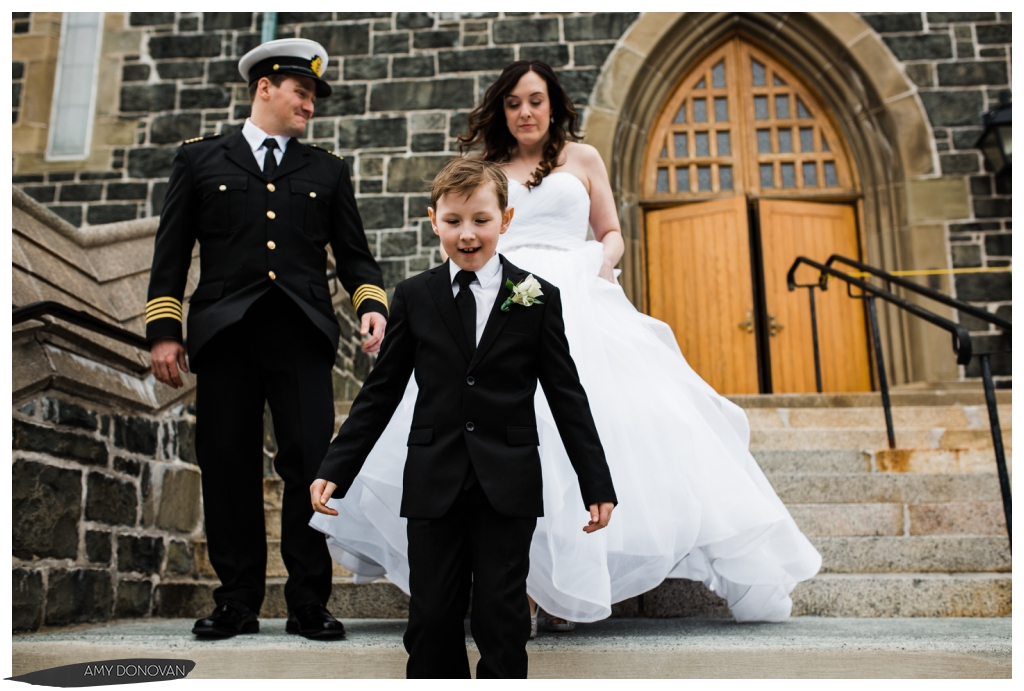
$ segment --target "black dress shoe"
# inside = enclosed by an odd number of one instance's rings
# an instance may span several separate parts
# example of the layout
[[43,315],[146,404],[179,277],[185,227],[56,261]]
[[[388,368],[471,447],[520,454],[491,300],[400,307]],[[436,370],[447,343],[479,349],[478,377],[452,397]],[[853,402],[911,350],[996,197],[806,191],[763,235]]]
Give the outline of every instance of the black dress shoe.
[[323,606],[318,604],[313,604],[297,608],[290,612],[286,625],[286,632],[292,634],[298,634],[310,639],[321,640],[345,637],[345,630],[343,624],[331,615],[329,611]]
[[199,637],[226,638],[241,634],[251,634],[259,632],[259,624],[257,614],[241,603],[229,600],[217,607],[209,617],[197,620],[191,632]]

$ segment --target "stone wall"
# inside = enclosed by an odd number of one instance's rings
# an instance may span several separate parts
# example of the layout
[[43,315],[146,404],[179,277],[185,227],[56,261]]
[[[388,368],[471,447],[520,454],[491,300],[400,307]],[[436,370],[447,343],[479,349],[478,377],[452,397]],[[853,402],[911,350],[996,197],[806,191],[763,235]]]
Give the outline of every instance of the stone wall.
[[[1012,37],[1011,13],[971,12],[956,13],[917,12],[911,13],[862,14],[862,18],[877,31],[917,89],[931,125],[942,177],[965,180],[969,191],[969,208],[963,210],[962,217],[945,221],[952,268],[1009,266],[1011,262],[1012,195],[1010,175],[995,176],[975,145],[981,133],[979,113],[998,104],[1000,91],[1010,90]],[[1007,318],[1011,317],[1011,273],[958,274],[954,278],[954,297],[980,305]],[[960,322],[972,332],[976,351],[1005,347],[1002,335],[988,324],[967,315],[960,315]],[[993,372],[1004,386],[1009,384],[1010,362],[1009,354],[993,357]],[[976,358],[964,373],[969,377],[980,377],[980,366]]]

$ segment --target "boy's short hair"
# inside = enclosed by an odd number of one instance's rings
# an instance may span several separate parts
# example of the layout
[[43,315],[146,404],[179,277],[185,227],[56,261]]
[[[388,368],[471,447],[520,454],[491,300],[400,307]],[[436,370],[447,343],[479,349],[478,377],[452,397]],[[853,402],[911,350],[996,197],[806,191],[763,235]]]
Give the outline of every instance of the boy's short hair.
[[494,182],[498,205],[503,214],[508,204],[508,182],[502,168],[498,164],[478,158],[469,158],[459,157],[451,160],[434,178],[431,188],[430,206],[436,210],[437,202],[441,196],[452,193],[461,194],[469,198],[477,188],[489,182]]
[[[281,84],[288,78],[287,74],[280,73],[276,74],[267,75],[267,78],[273,86],[280,88]],[[256,93],[257,93],[259,80],[255,80],[248,85],[248,90],[250,101],[250,103],[254,102]]]

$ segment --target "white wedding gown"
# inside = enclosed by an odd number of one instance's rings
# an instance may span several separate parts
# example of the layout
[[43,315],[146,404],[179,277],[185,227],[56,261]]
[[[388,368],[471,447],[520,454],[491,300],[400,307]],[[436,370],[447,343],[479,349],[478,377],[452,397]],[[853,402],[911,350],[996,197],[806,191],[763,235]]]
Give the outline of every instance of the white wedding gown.
[[[794,584],[817,574],[822,558],[798,528],[748,450],[749,426],[743,410],[714,391],[686,364],[669,326],[637,311],[619,286],[598,277],[603,245],[587,239],[590,198],[581,181],[570,173],[555,172],[532,190],[510,179],[509,203],[516,208],[513,222],[498,247],[512,263],[550,281],[561,289],[566,334],[604,446],[619,503],[607,528],[589,535],[581,530],[590,518],[541,387],[535,398],[543,473],[545,517],[539,518],[531,549],[528,593],[550,614],[582,623],[609,617],[611,604],[648,591],[669,577],[697,580],[726,599],[737,621],[778,621],[790,616]],[[332,556],[364,583],[385,575],[407,593],[409,573],[405,521],[399,515],[407,437],[417,392],[413,379],[402,402],[345,498],[329,502],[339,516],[314,515],[310,525],[326,534]]]

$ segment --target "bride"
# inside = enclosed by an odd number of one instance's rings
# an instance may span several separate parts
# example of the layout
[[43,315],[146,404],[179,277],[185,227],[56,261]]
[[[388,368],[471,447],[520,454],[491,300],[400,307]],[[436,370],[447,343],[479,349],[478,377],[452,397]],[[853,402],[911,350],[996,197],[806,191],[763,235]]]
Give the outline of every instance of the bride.
[[[822,558],[798,528],[748,450],[749,426],[743,410],[711,389],[686,363],[669,326],[637,311],[615,281],[614,269],[624,249],[607,172],[595,148],[578,142],[578,115],[550,67],[540,61],[518,61],[508,65],[469,117],[469,133],[459,141],[505,167],[514,219],[498,248],[511,262],[559,286],[562,296],[566,334],[595,418],[619,498],[614,520],[601,532],[589,536],[578,528],[587,522],[576,480],[542,390],[535,397],[543,472],[545,516],[539,519],[532,543],[527,588],[532,600],[553,617],[554,630],[571,630],[573,622],[589,622],[609,617],[612,604],[651,590],[667,578],[697,579],[726,600],[736,621],[779,621],[790,616],[792,588],[818,571]],[[332,556],[362,583],[384,576],[408,593],[405,521],[399,517],[406,438],[416,397],[415,379],[411,379],[404,399],[345,498],[330,501],[338,516],[315,514],[310,525],[325,533]]]

